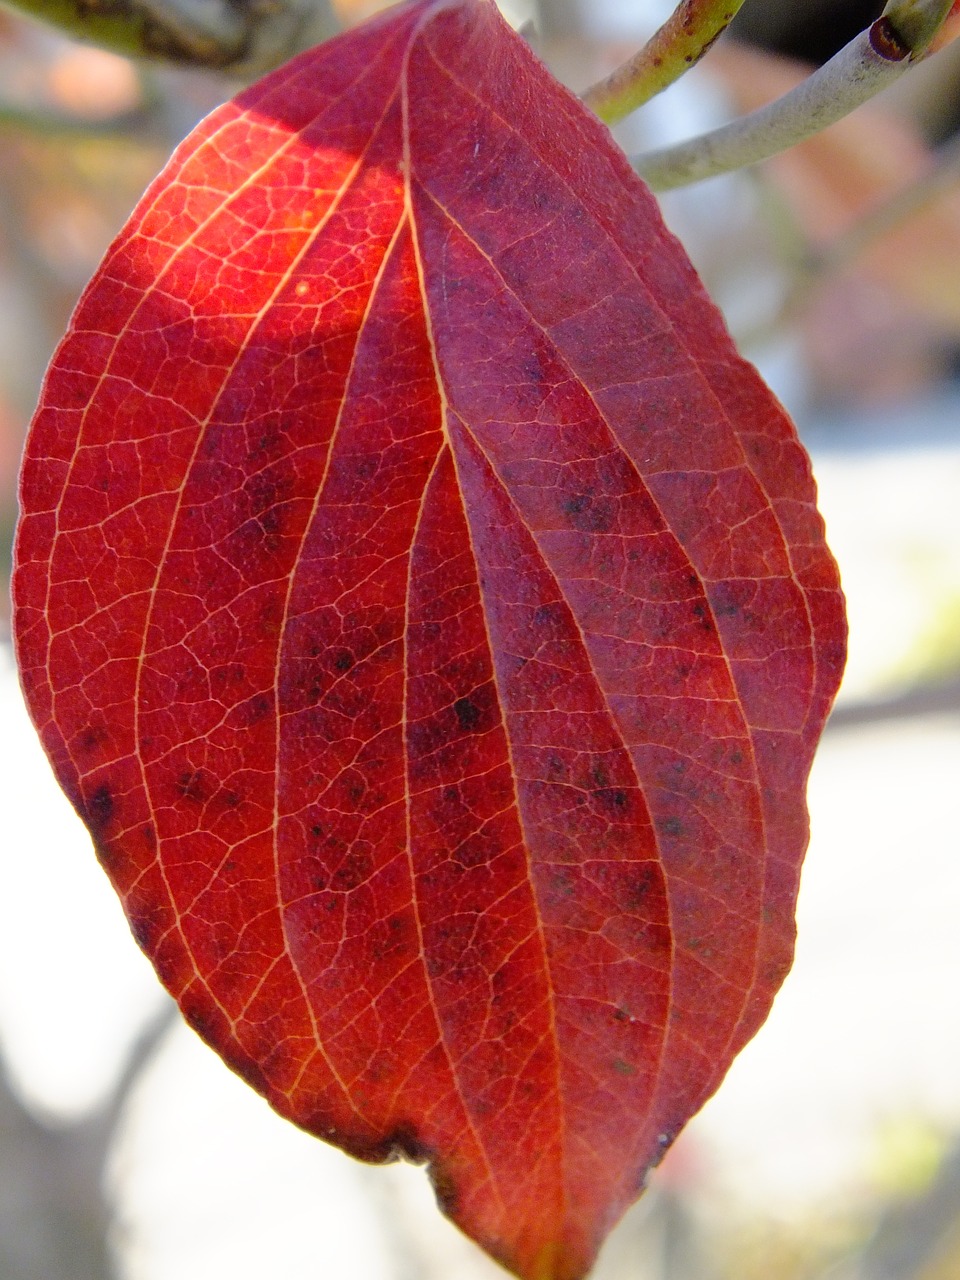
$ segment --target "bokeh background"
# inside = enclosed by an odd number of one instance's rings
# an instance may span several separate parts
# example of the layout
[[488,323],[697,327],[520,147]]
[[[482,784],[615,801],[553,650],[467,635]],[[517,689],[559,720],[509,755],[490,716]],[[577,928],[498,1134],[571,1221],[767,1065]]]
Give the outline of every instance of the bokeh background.
[[[801,891],[797,961],[766,1026],[741,1055],[717,1096],[691,1124],[603,1253],[596,1280],[957,1280],[960,1275],[960,143],[960,40],[867,108],[775,163],[669,196],[662,204],[742,343],[791,410],[814,459],[824,513],[850,604],[851,664],[811,779],[812,838]],[[0,626],[0,1272],[1,1280],[314,1280],[490,1280],[502,1274],[438,1215],[421,1169],[363,1167],[281,1122],[180,1023],[134,945],[81,827],[53,782],[21,705],[10,650],[6,590]],[[136,65],[0,13],[0,556],[8,575],[18,454],[47,360],[104,248],[180,136],[237,85],[211,74]],[[881,5],[850,0],[748,0],[732,32],[697,70],[618,131],[628,151],[681,138],[776,96],[878,14]],[[514,0],[507,10],[561,77],[581,89],[632,52],[673,7],[654,0]],[[375,6],[336,0],[334,19],[347,26]]]

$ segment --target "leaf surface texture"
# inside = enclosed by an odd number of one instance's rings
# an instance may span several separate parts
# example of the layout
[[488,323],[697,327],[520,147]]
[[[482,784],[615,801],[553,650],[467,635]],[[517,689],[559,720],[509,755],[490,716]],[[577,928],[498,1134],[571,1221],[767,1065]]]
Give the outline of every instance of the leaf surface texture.
[[685,256],[604,129],[547,73],[486,0],[404,6],[292,62],[213,114],[188,138],[147,193],[88,288],[53,363],[26,451],[15,585],[17,647],[30,707],[62,784],[87,822],[137,937],[193,1025],[281,1114],[364,1159],[425,1158],[447,1214],[524,1280],[576,1280],[675,1135],[762,1020],[791,960],[796,879],[807,836],[804,791],[811,756],[841,672],[844,630],[836,570],[824,544],[808,462],[782,409],[733,347]]

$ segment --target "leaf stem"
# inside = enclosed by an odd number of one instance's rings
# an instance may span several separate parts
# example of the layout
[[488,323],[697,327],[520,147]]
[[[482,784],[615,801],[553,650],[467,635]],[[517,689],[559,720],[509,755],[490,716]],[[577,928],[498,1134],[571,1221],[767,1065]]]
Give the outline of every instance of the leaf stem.
[[800,142],[851,112],[903,75],[912,63],[921,58],[949,13],[953,0],[890,0],[882,16],[797,87],[779,99],[727,125],[677,145],[647,153],[633,160],[636,169],[653,189],[663,191],[760,162]]
[[607,124],[615,124],[669,86],[700,60],[729,24],[744,0],[681,0],[672,14],[637,54],[583,93],[582,102]]

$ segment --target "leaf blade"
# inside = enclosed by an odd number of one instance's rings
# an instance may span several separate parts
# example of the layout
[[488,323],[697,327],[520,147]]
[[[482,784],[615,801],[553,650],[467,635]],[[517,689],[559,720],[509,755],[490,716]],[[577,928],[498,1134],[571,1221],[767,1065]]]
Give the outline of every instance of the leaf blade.
[[551,80],[486,3],[410,5],[291,64],[216,113],[178,152],[107,257],[56,357],[26,452],[16,588],[18,649],[30,706],[63,785],[86,819],[139,939],[195,1027],[287,1117],[366,1159],[402,1152],[429,1159],[447,1212],[523,1277],[579,1277],[645,1175],[763,1017],[790,956],[796,874],[806,837],[802,784],[839,672],[842,626],[836,575],[815,513],[809,466],[783,413],[739,356],[655,208],[595,120]]

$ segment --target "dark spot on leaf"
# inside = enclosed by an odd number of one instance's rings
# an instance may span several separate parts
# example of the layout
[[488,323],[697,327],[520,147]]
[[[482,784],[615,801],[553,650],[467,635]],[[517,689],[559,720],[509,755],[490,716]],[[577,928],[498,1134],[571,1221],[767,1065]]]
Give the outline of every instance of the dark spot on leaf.
[[349,671],[355,663],[353,657],[348,651],[343,651],[337,657],[334,663],[335,670],[341,673]]
[[340,891],[351,891],[369,879],[374,869],[373,859],[366,850],[353,848],[349,851],[340,866],[333,875],[331,881],[331,888]]
[[415,1164],[425,1164],[431,1159],[432,1153],[428,1147],[423,1142],[412,1125],[398,1125],[388,1137],[385,1144],[389,1150],[385,1160],[391,1160],[404,1159]]
[[108,740],[109,735],[104,727],[89,726],[78,736],[77,745],[80,750],[87,752],[91,752]]
[[539,606],[534,612],[532,620],[535,627],[540,628],[548,634],[541,638],[562,638],[565,634],[566,610],[564,605],[560,602],[554,602]]
[[636,911],[642,907],[656,875],[652,866],[648,865],[639,870],[629,885],[625,904],[629,910]]
[[430,1166],[429,1177],[432,1185],[441,1211],[449,1217],[455,1218],[458,1210],[459,1200],[459,1193],[451,1176],[435,1166]]
[[683,831],[683,825],[679,818],[672,816],[663,820],[659,825],[660,830],[665,834],[671,837],[677,837],[681,835]]
[[481,710],[468,696],[457,700],[454,704],[454,709],[460,729],[466,732],[471,732],[476,729],[482,717]]
[[529,382],[534,386],[539,386],[545,381],[545,374],[540,361],[534,355],[527,359],[524,364],[524,373]]
[[271,550],[275,550],[280,546],[283,526],[283,518],[282,509],[277,506],[262,513],[258,518],[258,522],[266,547]]
[[594,791],[593,795],[602,807],[612,812],[622,815],[629,808],[629,796],[627,791],[617,788],[603,788]]
[[378,933],[371,945],[371,953],[375,960],[380,961],[391,958],[395,963],[407,955],[414,955],[418,945],[413,936],[414,930],[412,919],[405,913],[397,913],[392,916],[379,928]]
[[181,773],[176,780],[175,787],[179,795],[184,799],[199,803],[204,801],[209,797],[210,791],[209,783],[203,776],[201,770],[188,770]]
[[451,858],[465,868],[470,868],[488,863],[497,854],[497,845],[482,833],[474,833],[458,845],[451,853]]
[[693,612],[696,617],[700,620],[700,625],[703,630],[711,632],[715,629],[706,604],[702,602],[698,602],[694,607]]
[[103,783],[92,793],[86,803],[87,820],[94,832],[100,834],[113,817],[115,809],[115,801],[112,790],[108,784]]
[[130,917],[129,925],[131,933],[141,950],[148,954],[152,951],[157,933],[157,921],[152,915],[144,913]]
[[251,699],[247,707],[247,719],[249,726],[259,722],[272,712],[274,704],[272,696],[267,694],[260,694]]
[[589,494],[579,494],[566,499],[562,504],[561,510],[568,517],[572,526],[580,532],[595,533],[607,533],[613,525],[615,517],[614,505],[609,499]]

